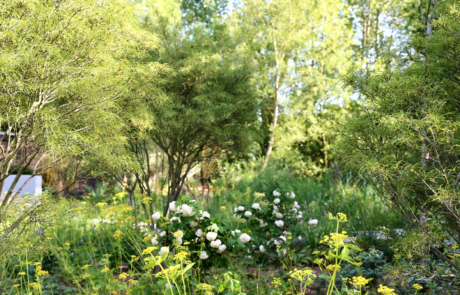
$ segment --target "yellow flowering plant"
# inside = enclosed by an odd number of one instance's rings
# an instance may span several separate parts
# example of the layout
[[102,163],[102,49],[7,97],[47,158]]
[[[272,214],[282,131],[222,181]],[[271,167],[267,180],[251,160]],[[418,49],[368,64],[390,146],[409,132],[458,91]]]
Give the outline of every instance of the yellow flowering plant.
[[[335,217],[329,212],[329,220],[336,220],[336,231],[328,236],[327,234],[320,243],[329,246],[329,250],[324,253],[323,258],[318,258],[314,260],[314,263],[318,264],[322,270],[327,270],[318,276],[328,280],[329,282],[326,295],[331,295],[335,291],[340,293],[335,283],[336,278],[341,269],[341,264],[345,261],[354,265],[362,265],[357,259],[352,256],[352,251],[362,251],[356,245],[349,243],[345,243],[345,240],[348,236],[345,231],[339,232],[340,224],[347,222],[347,216],[342,213],[338,213]],[[355,281],[356,284],[362,285],[363,281]]]

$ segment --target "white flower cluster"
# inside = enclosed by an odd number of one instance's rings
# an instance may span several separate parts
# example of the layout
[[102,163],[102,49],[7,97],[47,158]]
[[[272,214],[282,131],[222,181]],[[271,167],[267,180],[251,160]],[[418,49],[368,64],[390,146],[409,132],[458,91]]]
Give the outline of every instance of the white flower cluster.
[[[139,232],[146,233],[148,230],[149,232],[149,226],[150,228],[151,224],[152,223],[141,222],[137,223],[137,228],[141,231]],[[133,228],[136,229],[136,224],[135,225],[134,223]]]

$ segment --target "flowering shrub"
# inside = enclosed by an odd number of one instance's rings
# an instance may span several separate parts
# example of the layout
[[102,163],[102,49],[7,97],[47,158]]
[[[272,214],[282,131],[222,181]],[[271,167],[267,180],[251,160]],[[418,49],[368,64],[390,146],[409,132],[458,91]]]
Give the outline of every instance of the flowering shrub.
[[236,253],[244,251],[246,252],[247,244],[252,238],[248,233],[239,231],[232,231],[229,225],[213,218],[208,212],[199,210],[197,202],[188,198],[181,202],[171,202],[169,208],[172,217],[168,220],[160,215],[159,211],[151,216],[155,223],[153,229],[145,232],[145,238],[150,240],[153,246],[164,246],[159,250],[169,247],[171,250],[181,246],[186,246],[190,252],[190,260],[193,262],[198,262],[201,268],[207,269],[212,266],[221,267],[227,267],[230,252]]
[[[295,226],[304,222],[303,213],[299,204],[295,199],[295,193],[291,191],[282,192],[275,189],[269,196],[262,194],[263,198],[261,203],[257,203],[245,205],[241,205],[235,208],[233,216],[238,223],[245,223],[253,234],[253,245],[252,249],[256,256],[267,255],[270,257],[276,257],[280,258],[282,263],[287,264],[282,261],[291,256],[292,249],[302,240],[302,236],[294,237],[292,232],[295,232]],[[309,220],[308,225],[315,226],[319,220]]]

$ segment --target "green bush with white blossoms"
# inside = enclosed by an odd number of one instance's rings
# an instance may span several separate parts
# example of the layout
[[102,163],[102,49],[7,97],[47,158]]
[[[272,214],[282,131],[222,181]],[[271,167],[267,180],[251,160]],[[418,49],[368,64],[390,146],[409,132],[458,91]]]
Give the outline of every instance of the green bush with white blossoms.
[[197,263],[203,269],[207,269],[213,266],[220,267],[224,267],[228,266],[229,258],[231,254],[247,253],[248,243],[252,240],[248,231],[232,231],[231,226],[227,223],[211,217],[210,212],[199,210],[197,202],[188,198],[181,202],[179,201],[170,203],[169,208],[171,217],[169,220],[157,212],[152,215],[154,222],[153,229],[144,233],[146,237],[151,240],[152,245],[160,249],[160,252],[168,251],[186,244],[191,254],[190,260]]
[[[235,208],[233,216],[238,223],[245,224],[245,228],[249,229],[253,235],[253,245],[252,250],[254,258],[261,258],[265,260],[274,258],[283,262],[283,258],[299,246],[301,246],[302,237],[298,226],[304,222],[303,213],[299,204],[295,199],[295,193],[291,191],[282,192],[275,189],[270,195],[261,194],[263,197],[260,202],[246,205],[241,205]],[[314,219],[307,222],[311,226],[315,226],[319,221]]]
[[[230,223],[211,217],[210,213],[201,210],[195,200],[187,198],[182,201],[173,202],[169,204],[170,219],[162,217],[158,211],[152,215],[153,225],[149,231],[143,226],[144,237],[151,240],[152,245],[158,248],[161,254],[180,246],[186,245],[191,253],[190,261],[198,263],[202,269],[207,269],[212,266],[221,267],[228,267],[230,255],[242,256],[247,259],[261,259],[265,261],[273,259],[283,262],[290,251],[302,244],[300,235],[296,237],[293,232],[299,234],[296,225],[302,224],[304,220],[301,207],[295,199],[295,192],[280,192],[276,190],[268,197],[264,197],[260,203],[241,205],[235,208],[233,216],[237,226],[232,227]],[[307,223],[313,226],[317,224],[318,220],[311,220]]]

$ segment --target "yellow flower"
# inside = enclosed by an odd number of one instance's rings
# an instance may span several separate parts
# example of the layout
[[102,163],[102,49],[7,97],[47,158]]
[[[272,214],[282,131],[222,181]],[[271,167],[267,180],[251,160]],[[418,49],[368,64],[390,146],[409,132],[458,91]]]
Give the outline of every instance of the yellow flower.
[[225,210],[227,208],[225,206],[221,206],[220,209],[221,210]]
[[315,255],[320,253],[320,251],[313,251],[312,254]]
[[128,273],[121,273],[119,276],[120,279],[125,279],[129,276]]
[[27,274],[24,272],[19,272],[18,275],[22,275],[20,276]]
[[106,205],[108,204],[104,202],[100,202],[96,204],[96,206],[101,207],[105,206]]
[[86,265],[84,265],[81,269],[85,270],[86,269],[92,266],[88,264]]
[[144,249],[142,253],[143,255],[150,254],[152,251],[157,249],[157,247],[149,247],[145,249]]
[[346,214],[341,213],[337,213],[338,221],[341,222],[347,222],[347,218]]
[[46,240],[52,240],[52,238],[51,237],[47,237]]
[[179,260],[181,261],[185,259],[189,254],[188,252],[182,251],[180,252],[175,255],[174,256],[174,260]]
[[382,285],[379,285],[378,292],[382,293],[384,295],[396,295],[398,294],[394,293],[394,289],[392,289]]
[[189,245],[191,243],[189,242],[184,242],[183,245]]
[[70,244],[66,242],[67,243],[63,243],[65,244],[63,245],[70,246]]
[[110,271],[110,269],[106,267],[102,270],[100,271],[103,273]]
[[182,238],[184,233],[182,231],[178,231],[174,233],[173,234],[175,238]]
[[417,290],[420,290],[424,288],[422,286],[418,284],[413,284],[415,285],[411,286]]
[[357,277],[354,276],[352,279],[352,280],[351,284],[356,287],[361,288],[368,284],[372,279],[365,279],[365,278],[361,276]]
[[332,265],[328,265],[326,268],[327,270],[334,271],[340,271],[341,268],[340,265],[334,264],[330,264]]
[[305,281],[309,282],[313,282],[313,278],[316,278],[316,275],[313,274],[312,270],[308,269],[304,270],[300,270],[296,269],[297,270],[292,271],[289,273],[290,277],[302,282]]
[[42,270],[42,267],[39,265],[38,267],[37,265],[36,274],[39,278],[40,276],[49,275],[49,272],[47,271]]
[[275,288],[279,288],[282,284],[281,282],[281,278],[274,278],[272,282],[272,284]]
[[15,288],[17,288],[21,285],[19,284],[14,284],[13,287]]
[[118,240],[120,240],[124,234],[120,230],[116,230],[116,231],[113,235],[114,238]]
[[213,290],[214,288],[215,287],[210,285],[203,283],[200,284],[199,283],[196,289],[198,291],[204,291],[202,292],[206,295],[213,295],[212,289]]

